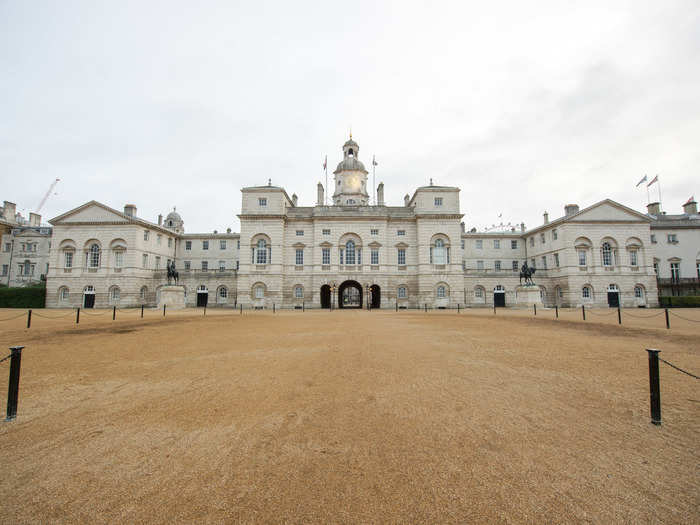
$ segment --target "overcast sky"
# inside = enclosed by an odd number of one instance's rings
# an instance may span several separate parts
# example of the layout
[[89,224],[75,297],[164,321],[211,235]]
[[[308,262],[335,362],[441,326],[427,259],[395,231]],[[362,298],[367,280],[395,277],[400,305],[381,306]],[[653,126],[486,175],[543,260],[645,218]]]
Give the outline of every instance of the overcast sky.
[[[700,1],[566,2],[409,2],[123,1],[0,1],[0,200],[12,200],[25,215],[35,210],[54,178],[62,179],[41,213],[48,220],[93,198],[117,209],[134,202],[140,216],[150,221],[177,205],[189,233],[239,228],[241,187],[272,182],[299,196],[299,205],[313,205],[326,153],[331,173],[342,156],[341,147],[351,128],[366,167],[377,154],[377,183],[384,181],[387,205],[403,205],[403,195],[428,182],[461,187],[461,207],[468,228],[482,228],[502,220],[538,226],[546,209],[552,219],[562,215],[565,202],[586,206],[608,197],[641,211],[648,201],[644,186],[634,187],[643,176],[660,174],[662,209],[675,214],[692,194],[700,199]],[[651,186],[652,201],[658,199],[658,187]]]

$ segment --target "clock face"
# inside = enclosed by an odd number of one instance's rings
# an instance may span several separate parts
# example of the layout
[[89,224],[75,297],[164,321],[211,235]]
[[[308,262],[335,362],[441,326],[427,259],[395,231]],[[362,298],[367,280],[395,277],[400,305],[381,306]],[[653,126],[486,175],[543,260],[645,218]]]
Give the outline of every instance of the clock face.
[[360,182],[359,178],[356,176],[347,176],[346,179],[346,185],[347,189],[355,191],[359,191],[361,185]]

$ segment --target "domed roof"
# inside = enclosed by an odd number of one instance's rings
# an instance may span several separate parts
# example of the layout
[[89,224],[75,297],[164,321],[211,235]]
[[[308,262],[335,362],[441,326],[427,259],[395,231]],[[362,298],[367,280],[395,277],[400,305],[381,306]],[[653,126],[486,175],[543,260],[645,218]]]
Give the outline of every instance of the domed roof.
[[363,163],[356,158],[357,157],[348,156],[341,161],[334,172],[335,173],[346,170],[358,170],[366,172],[366,170]]
[[358,148],[359,150],[359,146],[350,136],[350,139],[344,143],[343,148],[344,150],[349,147],[354,147],[356,151]]
[[171,220],[174,222],[182,222],[182,219],[180,215],[173,208],[173,211],[168,214],[166,218],[166,222],[170,221]]

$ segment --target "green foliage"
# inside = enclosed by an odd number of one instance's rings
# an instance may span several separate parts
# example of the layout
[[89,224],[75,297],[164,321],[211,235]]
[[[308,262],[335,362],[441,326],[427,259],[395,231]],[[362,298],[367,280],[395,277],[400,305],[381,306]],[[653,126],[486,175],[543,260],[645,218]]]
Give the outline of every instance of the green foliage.
[[661,296],[660,299],[660,307],[700,307],[700,296]]
[[44,284],[41,285],[25,287],[4,287],[0,288],[0,308],[44,308],[46,296],[46,288]]

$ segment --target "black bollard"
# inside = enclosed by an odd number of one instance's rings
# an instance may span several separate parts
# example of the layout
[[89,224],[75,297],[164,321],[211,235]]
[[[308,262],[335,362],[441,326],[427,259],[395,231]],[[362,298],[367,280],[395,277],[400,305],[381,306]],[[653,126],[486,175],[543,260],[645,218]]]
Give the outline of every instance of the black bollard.
[[274,302],[273,305],[273,315],[275,312],[276,306]]
[[395,311],[398,312],[398,303],[396,300],[395,307]]
[[586,320],[585,311],[585,305],[582,304],[582,312],[584,322]]
[[243,307],[242,302],[240,305],[240,315],[242,315]]
[[537,313],[536,304],[533,304],[534,314],[536,317]]
[[427,314],[427,303],[424,303],[425,314],[426,312]]
[[555,313],[557,320],[559,316],[558,313],[558,305],[555,305]]
[[113,306],[113,322],[116,318],[116,306]]
[[665,312],[666,328],[669,329],[670,329],[669,315],[668,308],[665,308]]
[[29,329],[31,325],[32,310],[30,309],[28,310],[27,321],[27,327],[25,328]]
[[166,304],[164,304],[163,307],[163,315],[165,318],[166,312]]
[[11,353],[7,407],[6,417],[5,421],[10,421],[15,419],[17,414],[18,394],[20,374],[21,352],[24,346],[16,346],[14,347],[10,347]]
[[76,313],[76,324],[79,324],[80,316],[80,307],[78,307]]
[[460,304],[459,302],[457,306],[458,312],[459,314],[460,312]]
[[144,306],[142,303],[141,312],[141,318],[143,318],[144,312]]
[[661,350],[647,349],[648,354],[649,366],[650,396],[651,422],[655,425],[661,425],[661,411],[659,371],[659,361],[658,354]]
[[207,307],[205,303],[203,311],[203,316],[206,316],[206,309]]
[[305,303],[303,300],[302,305],[302,312],[305,312]]
[[496,306],[494,302],[493,311],[494,315],[496,315]]

